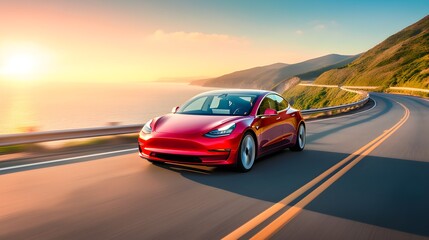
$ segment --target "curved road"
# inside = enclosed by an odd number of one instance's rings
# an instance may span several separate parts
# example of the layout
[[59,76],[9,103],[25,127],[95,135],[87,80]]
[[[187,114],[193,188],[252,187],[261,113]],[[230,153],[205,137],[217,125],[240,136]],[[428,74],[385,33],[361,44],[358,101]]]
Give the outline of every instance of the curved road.
[[261,238],[270,237],[274,239],[429,239],[429,101],[420,98],[375,93],[370,95],[376,104],[373,108],[357,114],[308,122],[308,142],[305,151],[298,153],[287,150],[264,158],[257,162],[250,173],[240,174],[227,169],[173,165],[156,166],[140,159],[136,153],[118,153],[102,157],[92,156],[82,160],[0,172],[0,239],[208,239]]

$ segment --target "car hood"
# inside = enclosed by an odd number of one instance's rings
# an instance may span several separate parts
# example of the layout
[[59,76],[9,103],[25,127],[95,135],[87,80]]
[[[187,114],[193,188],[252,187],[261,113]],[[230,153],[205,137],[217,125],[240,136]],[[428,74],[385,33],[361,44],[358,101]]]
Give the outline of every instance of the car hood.
[[203,115],[177,114],[169,114],[159,118],[155,123],[154,130],[156,132],[164,133],[185,134],[195,134],[199,133],[203,134],[208,132],[223,124],[224,123],[236,120],[241,118],[244,116],[225,116]]

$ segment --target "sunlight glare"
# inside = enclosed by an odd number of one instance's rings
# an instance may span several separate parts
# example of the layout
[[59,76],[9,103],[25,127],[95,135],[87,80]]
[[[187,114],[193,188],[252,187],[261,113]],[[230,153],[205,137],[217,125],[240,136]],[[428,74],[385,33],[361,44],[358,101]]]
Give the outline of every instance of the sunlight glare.
[[13,80],[30,80],[38,78],[40,74],[43,70],[43,68],[46,63],[46,55],[39,49],[34,47],[19,47],[9,48],[8,51],[2,51],[2,57],[0,61],[0,75],[8,79]]
[[29,74],[34,73],[37,68],[38,62],[36,59],[36,57],[28,54],[22,53],[14,55],[13,55],[7,60],[5,65],[4,68],[4,72],[9,75],[25,75]]

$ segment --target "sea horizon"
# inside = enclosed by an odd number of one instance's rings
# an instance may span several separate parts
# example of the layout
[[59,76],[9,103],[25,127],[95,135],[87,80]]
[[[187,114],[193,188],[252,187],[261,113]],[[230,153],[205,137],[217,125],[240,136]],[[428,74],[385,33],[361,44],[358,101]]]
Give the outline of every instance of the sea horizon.
[[215,88],[197,86],[181,82],[162,82],[153,81],[149,82],[135,82],[122,84],[114,83],[65,83],[51,84],[47,83],[12,85],[2,85],[0,89],[1,100],[0,105],[0,134],[12,134],[26,132],[47,131],[98,127],[113,125],[142,124],[151,118],[170,112],[173,107],[180,105],[193,96],[199,93],[211,90]]

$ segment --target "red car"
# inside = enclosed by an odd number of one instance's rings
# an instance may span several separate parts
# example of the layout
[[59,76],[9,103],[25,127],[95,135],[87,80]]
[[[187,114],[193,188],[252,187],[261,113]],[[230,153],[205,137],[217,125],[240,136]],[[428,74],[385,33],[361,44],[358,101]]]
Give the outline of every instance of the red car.
[[286,100],[275,92],[262,90],[217,90],[203,93],[194,97],[179,107],[174,108],[172,113],[152,119],[145,124],[140,133],[138,138],[140,156],[153,163],[167,162],[206,165],[223,165],[236,166],[238,170],[245,172],[251,169],[256,158],[282,149],[289,148],[294,151],[302,151],[305,145],[306,137],[305,122],[300,112],[290,106]]

